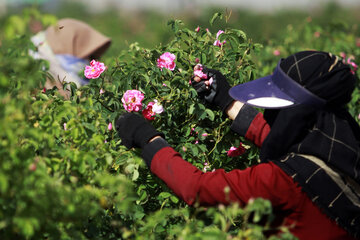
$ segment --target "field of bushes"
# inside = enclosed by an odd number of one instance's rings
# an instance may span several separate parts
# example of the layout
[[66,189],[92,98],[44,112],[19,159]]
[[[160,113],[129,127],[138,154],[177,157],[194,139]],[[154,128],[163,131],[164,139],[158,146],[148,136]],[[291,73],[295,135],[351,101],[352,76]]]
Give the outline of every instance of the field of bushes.
[[[56,12],[48,13],[37,7],[33,7],[11,12],[0,20],[0,239],[295,239],[284,227],[282,235],[269,237],[267,233],[274,230],[270,225],[273,215],[270,202],[262,199],[255,199],[242,209],[237,205],[207,207],[189,207],[181,200],[159,179],[150,173],[140,156],[140,151],[135,149],[127,150],[121,143],[114,128],[116,118],[125,111],[121,99],[126,91],[136,89],[144,94],[143,106],[156,99],[165,110],[152,121],[153,125],[165,134],[167,140],[185,159],[204,171],[222,168],[228,171],[237,168],[243,168],[257,163],[258,149],[250,143],[230,130],[230,121],[219,111],[199,102],[196,92],[189,84],[193,67],[198,62],[224,72],[232,86],[272,73],[279,59],[298,51],[312,49],[327,51],[342,57],[356,70],[360,59],[360,41],[359,18],[355,12],[330,5],[324,11],[311,15],[300,12],[292,15],[281,13],[277,15],[257,17],[255,13],[247,13],[240,11],[216,11],[211,9],[196,17],[185,15],[181,17],[160,16],[156,13],[143,13],[141,18],[131,18],[128,22],[108,12],[93,16],[76,6],[65,6]],[[80,88],[71,83],[64,85],[72,90],[71,98],[67,101],[54,89],[43,89],[49,63],[29,57],[29,49],[35,50],[29,38],[32,34],[29,28],[30,21],[37,20],[45,27],[66,16],[84,20],[113,39],[112,47],[100,60],[108,67],[99,78],[90,80],[90,84]],[[176,66],[173,71],[157,68],[157,59],[165,52],[174,53]],[[349,107],[350,112],[360,123],[360,94],[358,84]],[[225,153],[233,146],[238,146],[241,142],[246,149],[245,153],[236,157],[230,157]],[[214,46],[217,30],[224,30],[218,39],[227,42],[221,46]]]

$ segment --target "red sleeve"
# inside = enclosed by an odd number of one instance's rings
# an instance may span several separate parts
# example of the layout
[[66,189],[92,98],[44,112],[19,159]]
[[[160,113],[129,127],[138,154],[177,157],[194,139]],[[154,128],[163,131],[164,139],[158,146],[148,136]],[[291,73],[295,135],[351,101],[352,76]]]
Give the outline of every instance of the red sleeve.
[[262,113],[258,113],[251,123],[244,137],[251,141],[256,145],[260,147],[261,147],[263,142],[269,133],[270,131],[270,127],[263,117],[263,115]]
[[232,130],[240,135],[245,137],[256,145],[261,147],[264,140],[267,136],[270,131],[270,128],[263,116],[263,114],[254,108],[248,105],[244,105],[240,110],[233,122],[232,121],[231,128]]
[[[298,190],[292,179],[290,178],[273,163],[264,163],[242,170],[234,170],[228,173],[221,169],[211,172],[204,173],[191,164],[187,162],[171,147],[165,147],[158,151],[154,156],[151,163],[151,171],[161,179],[174,191],[176,195],[183,199],[187,204],[191,205],[198,201],[203,206],[215,205],[219,203],[227,204],[231,202],[237,202],[243,205],[247,203],[250,198],[254,198],[261,197],[270,200],[274,206],[282,206],[283,209],[288,209],[296,206],[295,199],[295,194],[298,194]],[[230,191],[225,192],[225,188]]]

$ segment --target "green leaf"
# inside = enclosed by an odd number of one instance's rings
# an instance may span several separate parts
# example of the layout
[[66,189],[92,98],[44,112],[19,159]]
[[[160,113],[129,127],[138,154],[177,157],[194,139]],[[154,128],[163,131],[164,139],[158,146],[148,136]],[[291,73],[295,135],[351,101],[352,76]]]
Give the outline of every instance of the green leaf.
[[205,65],[207,62],[207,58],[205,53],[202,53],[201,56],[200,63]]
[[188,111],[191,116],[194,112],[195,108],[195,104],[191,104]]
[[5,175],[1,173],[0,174],[0,192],[4,194],[7,191],[8,187],[8,183],[6,175]]
[[215,115],[213,111],[209,109],[206,109],[205,112],[206,112],[208,116],[211,121],[214,121],[215,117]]
[[214,14],[210,21],[210,25],[214,25],[212,24],[218,19],[222,19],[223,18],[223,14],[218,12]]
[[170,20],[169,22],[168,20],[168,25],[170,26],[173,31],[173,32],[177,33],[179,31],[180,25],[183,25],[183,22],[180,20]]
[[161,192],[159,195],[159,197],[165,199],[165,198],[169,198],[172,194],[168,192]]
[[136,168],[133,173],[132,180],[132,181],[136,181],[139,177],[139,172]]
[[247,37],[244,31],[237,29],[232,29],[232,33],[233,31],[237,36],[239,38],[239,42],[244,42],[242,41],[247,40]]
[[177,203],[179,202],[179,198],[175,197],[177,196],[171,195],[170,198],[171,201],[176,204]]

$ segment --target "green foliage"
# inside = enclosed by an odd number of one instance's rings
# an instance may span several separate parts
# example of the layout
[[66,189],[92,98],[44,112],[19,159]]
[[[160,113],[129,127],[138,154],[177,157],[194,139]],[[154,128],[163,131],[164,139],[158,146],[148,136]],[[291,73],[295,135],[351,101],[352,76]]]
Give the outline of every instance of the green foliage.
[[[168,43],[151,48],[144,48],[133,42],[126,51],[121,51],[115,59],[109,58],[104,60],[108,68],[99,79],[92,79],[88,85],[78,89],[73,83],[69,85],[73,93],[70,100],[64,100],[55,89],[48,89],[44,93],[41,88],[46,78],[47,62],[32,59],[28,54],[29,49],[33,49],[26,30],[19,26],[28,24],[27,19],[15,17],[6,27],[10,33],[1,42],[0,57],[0,239],[238,239],[267,239],[266,233],[273,230],[270,223],[273,217],[270,201],[259,199],[251,200],[247,206],[219,206],[207,208],[186,206],[184,202],[175,196],[167,186],[149,171],[141,159],[139,150],[127,150],[120,142],[115,131],[107,128],[109,123],[115,124],[116,118],[125,111],[122,105],[121,98],[126,90],[137,89],[145,94],[144,104],[157,99],[166,110],[153,121],[154,126],[164,133],[169,143],[188,161],[200,169],[207,165],[210,169],[223,168],[228,171],[249,166],[257,162],[258,149],[229,130],[230,121],[219,111],[198,100],[196,91],[188,84],[197,61],[211,68],[218,69],[226,75],[231,85],[242,83],[271,72],[279,57],[273,57],[273,50],[278,49],[283,57],[297,50],[312,48],[329,51],[338,54],[343,51],[354,56],[357,63],[360,53],[356,45],[356,38],[350,29],[341,30],[337,25],[324,29],[307,22],[300,28],[288,32],[282,42],[271,42],[264,47],[252,41],[242,30],[226,27],[219,39],[227,42],[221,47],[214,46],[215,34],[208,31],[203,26],[198,33],[186,28],[181,20],[170,20],[168,24],[174,37]],[[176,55],[176,69],[172,71],[166,69],[160,70],[156,65],[157,58],[164,52],[170,52]],[[245,154],[236,158],[227,158],[226,151],[232,146],[238,146],[241,141],[249,146]],[[360,113],[358,89],[350,106],[351,113],[355,116]],[[211,24],[228,19],[230,15],[217,13],[211,19]],[[295,239],[285,227],[281,235],[269,239]],[[314,38],[313,31],[321,31],[320,38]],[[37,15],[41,21],[43,15]],[[106,91],[100,95],[100,89]]]

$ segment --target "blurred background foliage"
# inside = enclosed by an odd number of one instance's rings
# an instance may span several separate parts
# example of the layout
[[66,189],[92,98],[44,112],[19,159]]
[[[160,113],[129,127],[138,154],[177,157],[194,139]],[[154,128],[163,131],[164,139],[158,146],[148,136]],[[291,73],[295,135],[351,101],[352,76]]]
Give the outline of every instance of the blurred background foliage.
[[[356,8],[346,8],[339,4],[331,1],[320,8],[309,9],[305,11],[298,9],[290,9],[278,10],[274,12],[256,12],[244,9],[231,9],[208,7],[205,6],[200,9],[196,9],[183,11],[173,11],[168,13],[146,10],[128,11],[116,8],[112,8],[97,12],[89,11],[89,8],[84,3],[73,1],[61,1],[53,8],[49,10],[39,1],[30,0],[24,2],[39,2],[34,4],[15,5],[13,8],[9,7],[7,13],[0,18],[0,28],[3,27],[9,15],[17,14],[21,13],[23,8],[30,6],[34,6],[43,12],[52,14],[59,18],[71,17],[85,21],[99,31],[112,38],[113,43],[108,52],[106,52],[105,57],[113,57],[117,56],[120,50],[127,49],[131,43],[138,42],[142,47],[151,48],[159,44],[165,44],[169,42],[172,35],[170,30],[167,26],[168,19],[181,19],[189,29],[194,29],[198,26],[209,29],[212,33],[216,33],[218,29],[224,28],[225,22],[218,22],[211,26],[209,24],[209,20],[215,11],[228,11],[231,17],[225,26],[243,30],[254,42],[261,43],[266,45],[269,41],[281,41],[288,30],[289,25],[295,30],[299,26],[310,22],[321,27],[326,27],[331,23],[341,24],[347,28],[351,28],[355,34],[360,35],[360,17],[359,13],[360,7]],[[0,31],[0,37],[4,34]]]

